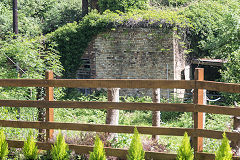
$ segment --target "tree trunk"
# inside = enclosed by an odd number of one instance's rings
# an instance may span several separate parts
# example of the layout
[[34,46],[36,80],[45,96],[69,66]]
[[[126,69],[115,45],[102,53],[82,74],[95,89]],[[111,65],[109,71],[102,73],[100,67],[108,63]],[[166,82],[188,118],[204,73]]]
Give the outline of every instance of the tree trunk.
[[91,0],[90,3],[91,10],[96,9],[99,11],[100,11],[98,3],[98,0]]
[[82,17],[83,17],[88,14],[88,0],[82,0]]
[[[106,124],[117,125],[118,125],[119,117],[119,110],[113,109],[111,109],[107,111],[106,120]],[[119,102],[119,88],[110,88],[112,89],[108,89],[108,101],[111,102]],[[117,134],[113,133],[107,133],[107,140],[109,140],[117,137]]]
[[[37,108],[38,110],[38,121],[45,121],[45,117],[46,111],[44,108]],[[37,138],[38,140],[39,141],[44,142],[45,140],[44,141],[45,137],[45,130],[43,129],[39,129],[39,133]],[[44,96],[43,95],[43,88],[38,87],[37,90],[37,94],[36,99],[38,100],[42,100]]]
[[[152,114],[152,126],[156,126],[159,127],[160,125],[160,111],[153,111]],[[152,99],[153,103],[160,103],[160,89],[153,89],[152,92]],[[159,140],[159,136],[157,135],[152,135],[152,139],[155,140]]]
[[[119,115],[119,110],[113,109],[111,109],[107,111],[106,122],[106,124],[118,125]],[[108,89],[108,101],[111,102],[119,102],[119,88],[111,88],[113,89]]]

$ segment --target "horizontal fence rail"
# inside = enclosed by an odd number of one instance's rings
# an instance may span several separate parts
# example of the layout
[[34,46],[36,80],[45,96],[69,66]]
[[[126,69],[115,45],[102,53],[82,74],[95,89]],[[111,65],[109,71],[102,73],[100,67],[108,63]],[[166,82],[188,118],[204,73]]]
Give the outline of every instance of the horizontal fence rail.
[[[202,145],[199,139],[203,137],[208,138],[221,139],[223,131],[208,130],[201,128],[202,119],[201,117],[203,112],[207,113],[229,115],[240,117],[240,108],[234,108],[226,106],[208,105],[203,105],[201,98],[203,95],[203,89],[222,92],[235,93],[240,93],[240,84],[234,84],[218,82],[204,81],[201,81],[198,76],[198,79],[192,80],[166,80],[128,79],[120,79],[122,80],[111,79],[106,80],[92,79],[83,80],[67,79],[0,79],[0,87],[47,87],[48,91],[48,99],[38,101],[32,100],[0,100],[0,106],[11,107],[30,107],[45,108],[52,112],[54,108],[93,109],[104,109],[108,110],[113,109],[123,110],[160,111],[183,112],[191,112],[194,116],[194,124],[193,128],[183,128],[151,127],[136,126],[140,134],[173,136],[183,136],[186,131],[193,138],[194,152],[197,159],[214,159],[214,154],[199,152],[201,149],[195,149]],[[90,102],[68,101],[52,101],[53,98],[52,87],[83,88],[140,88],[155,89],[159,88],[164,89],[194,89],[193,104],[148,103],[137,103],[115,102]],[[124,133],[133,134],[135,126],[114,125],[104,124],[88,124],[52,122],[48,116],[47,122],[30,121],[0,120],[0,127],[22,128],[45,129],[49,132],[54,129],[96,132],[119,133]],[[146,159],[165,159],[169,160],[176,159],[176,154],[168,153],[146,152]],[[104,148],[105,149],[108,156],[114,156],[125,159],[127,154],[127,149]],[[69,144],[69,148],[73,150],[77,153],[84,153],[88,154],[94,148],[91,146],[85,146]],[[46,150],[51,149],[52,142],[36,142],[40,149]],[[21,148],[23,145],[23,141],[8,140],[9,147]],[[231,140],[240,140],[240,133],[234,132],[226,132],[227,137]],[[240,157],[234,157],[234,159],[240,158]],[[51,95],[52,99],[49,99]]]
[[[190,136],[197,137],[201,137],[218,139],[222,139],[222,136],[223,132],[221,131],[208,130],[204,129],[182,128],[176,128],[156,127],[152,127],[130,126],[117,125],[99,124],[88,124],[70,123],[48,122],[40,122],[20,121],[4,120],[0,120],[0,126],[4,127],[21,128],[45,129],[56,129],[67,130],[84,131],[99,132],[120,133],[130,133],[130,134],[134,132],[134,128],[136,127],[141,134],[156,135],[177,136],[182,136],[186,131]],[[240,139],[240,134],[238,133],[230,132],[226,132],[227,137],[231,140],[233,140]]]
[[32,79],[0,79],[0,87],[56,87],[79,88],[153,88],[172,89],[176,88],[183,89],[203,89],[222,92],[236,93],[240,93],[240,84],[227,83],[219,82],[208,81],[186,80],[161,80],[157,79],[153,80],[145,79],[126,79],[128,80],[123,79],[119,80],[113,79],[104,80],[98,79],[89,79],[85,80],[81,79],[56,79],[52,80]]
[[204,89],[214,91],[224,92],[233,93],[240,93],[240,84],[226,83],[221,82],[207,81],[196,81],[196,89]]
[[95,109],[109,109],[130,110],[139,110],[160,111],[164,111],[185,112],[203,112],[215,114],[222,114],[227,115],[240,116],[240,108],[233,108],[229,106],[206,105],[187,104],[181,103],[182,104],[172,103],[173,104],[165,103],[131,103],[121,102],[117,103],[113,102],[87,102],[65,101],[43,101],[21,100],[0,100],[0,106],[15,107],[28,107],[49,108],[62,108]]
[[113,102],[86,102],[66,101],[32,101],[28,100],[24,101],[18,100],[0,100],[0,106],[17,107],[28,107],[49,108],[71,108],[92,109],[109,109],[130,110],[141,110],[160,111],[158,110],[167,111],[190,112],[194,112],[194,105],[192,104],[178,104],[158,103],[129,103],[121,102],[117,103]]
[[194,88],[195,84],[195,81],[189,80],[190,81],[180,80],[162,80],[154,79],[156,80],[144,79],[130,79],[132,80],[127,79],[127,80],[123,79],[119,80],[113,79],[104,80],[100,79],[65,79],[45,80],[41,80],[35,79],[37,80],[21,79],[1,79],[0,82],[0,86],[5,87],[58,87],[79,88],[158,88],[169,89],[173,88],[190,89]]

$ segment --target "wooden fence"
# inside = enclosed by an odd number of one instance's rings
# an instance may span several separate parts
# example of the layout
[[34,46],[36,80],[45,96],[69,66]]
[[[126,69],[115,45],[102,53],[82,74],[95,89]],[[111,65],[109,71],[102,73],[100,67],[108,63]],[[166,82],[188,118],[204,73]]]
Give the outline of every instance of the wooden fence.
[[[53,108],[67,108],[102,109],[136,110],[164,111],[187,112],[192,112],[194,116],[193,115],[194,124],[193,128],[175,128],[153,127],[146,127],[138,126],[137,129],[141,134],[156,135],[181,136],[186,132],[193,138],[194,152],[197,159],[214,159],[214,154],[204,153],[202,137],[208,138],[221,139],[223,132],[203,129],[202,112],[227,115],[240,116],[240,109],[225,106],[205,105],[202,104],[203,89],[222,92],[236,93],[240,93],[240,84],[234,84],[216,82],[203,81],[203,70],[197,69],[195,73],[195,80],[130,80],[116,80],[80,79],[76,80],[64,79],[53,79],[52,72],[47,72],[46,79],[0,79],[0,87],[46,87],[46,99],[41,101],[25,100],[0,100],[0,106],[15,107],[30,107],[47,108],[47,117],[45,122],[14,121],[10,120],[0,120],[0,126],[4,127],[23,128],[47,129],[47,137],[51,138],[53,128],[54,129],[84,131],[116,133],[133,133],[134,129],[134,126],[113,125],[101,124],[58,123],[53,121]],[[53,101],[53,87],[86,88],[144,88],[153,89],[157,88],[168,89],[172,89],[176,88],[181,89],[194,89],[193,104],[177,104],[155,103],[126,103],[104,102],[87,102],[65,101]],[[152,152],[146,152],[146,159],[160,159],[169,160],[177,158],[175,154]],[[114,156],[122,158],[126,158],[127,150],[121,149],[105,148],[107,156]],[[77,153],[88,153],[94,148],[91,146],[87,146],[70,144],[69,148]],[[226,132],[227,136],[230,140],[239,141],[240,139],[240,134],[233,132]],[[8,140],[9,147],[19,148],[23,146],[23,141],[18,141]],[[48,142],[37,142],[39,148],[45,150],[50,149],[52,143]],[[238,157],[233,158],[237,159]]]

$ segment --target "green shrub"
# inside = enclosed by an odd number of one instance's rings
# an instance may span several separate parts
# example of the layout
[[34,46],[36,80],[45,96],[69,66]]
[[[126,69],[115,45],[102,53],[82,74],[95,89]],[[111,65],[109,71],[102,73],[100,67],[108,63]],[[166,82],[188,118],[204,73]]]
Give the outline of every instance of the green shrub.
[[183,14],[190,18],[191,22],[194,26],[194,30],[192,30],[190,35],[191,45],[194,52],[194,56],[197,57],[210,56],[216,58],[222,59],[227,58],[229,54],[235,51],[239,48],[239,39],[240,33],[239,22],[240,8],[239,10],[240,0],[205,0],[203,1],[199,1],[198,3],[194,3],[187,7],[183,10]]
[[231,147],[230,147],[228,138],[226,136],[225,131],[223,134],[223,138],[220,146],[215,154],[215,160],[232,160],[232,154]]
[[30,160],[34,160],[38,158],[38,149],[35,142],[34,141],[34,137],[33,139],[32,133],[30,133],[27,138],[27,141],[24,142],[23,151],[23,152],[25,159]]
[[138,132],[136,127],[134,130],[134,135],[133,135],[129,150],[128,151],[127,159],[130,160],[144,160],[145,158],[145,153],[143,149],[139,133]]
[[106,160],[106,154],[105,156],[104,146],[99,137],[97,135],[95,140],[93,152],[90,153],[90,155],[89,160]]
[[68,23],[71,23],[75,21],[79,21],[81,17],[82,12],[81,11],[81,1],[83,0],[58,0],[58,3],[57,1],[53,2],[55,3],[52,8],[47,11],[44,16],[45,20],[43,24],[43,33],[49,33],[52,31],[56,30],[57,28],[62,26]]
[[131,9],[146,9],[148,0],[99,0],[98,2],[100,9],[102,12],[108,9],[112,11],[114,11],[118,10],[124,12],[125,12]]
[[[240,76],[239,72],[240,68],[240,47],[238,50],[228,55],[227,61],[224,65],[224,69],[221,72],[221,78],[223,82],[234,83],[240,83]],[[238,92],[238,94],[228,93],[222,93],[225,97],[225,101],[226,105],[230,104],[232,105],[234,101],[238,102],[239,104],[240,100],[240,96]],[[240,36],[240,33],[239,34]]]
[[3,130],[0,130],[0,158],[1,160],[6,159],[7,156],[9,151],[8,150],[8,143],[6,142],[6,138],[4,134]]
[[183,5],[184,5],[190,2],[195,1],[193,0],[168,0],[169,4],[172,5],[176,6]]
[[177,160],[193,160],[194,158],[193,149],[192,149],[190,144],[190,140],[188,136],[187,132],[184,133],[184,138],[183,138],[181,146],[179,148],[177,155]]
[[61,132],[59,132],[59,134],[57,136],[56,142],[55,142],[53,147],[52,145],[51,155],[53,160],[67,160],[69,159],[69,155],[68,153],[69,149],[67,143],[66,145],[65,140]]

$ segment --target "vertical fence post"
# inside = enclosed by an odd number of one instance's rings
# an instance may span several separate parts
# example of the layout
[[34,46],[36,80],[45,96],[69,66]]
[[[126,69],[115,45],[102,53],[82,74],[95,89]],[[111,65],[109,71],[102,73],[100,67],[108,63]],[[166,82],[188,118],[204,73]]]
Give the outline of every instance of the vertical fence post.
[[[156,126],[159,127],[160,125],[160,111],[153,111],[152,114],[152,126]],[[152,99],[153,103],[160,103],[160,90],[159,88],[157,89],[153,89],[152,92]],[[159,140],[159,136],[157,135],[152,135],[152,139],[155,140]]]
[[[46,108],[46,122],[53,122],[54,120],[54,109],[52,108]],[[46,87],[46,91],[45,89],[46,94],[45,101],[52,101],[54,100],[53,87]],[[52,139],[53,138],[53,134],[54,130],[52,129],[47,129],[46,132],[46,141],[48,141]],[[46,80],[50,80],[53,79],[53,71],[46,71],[45,74],[45,78]]]
[[[233,140],[232,139],[230,146],[232,147],[233,155],[236,156],[240,156],[240,141],[237,139]],[[239,133],[240,131],[240,117],[237,116],[233,116],[233,132]],[[239,107],[237,103],[235,101],[235,108],[238,108]]]
[[[203,137],[201,137],[195,136],[197,137],[193,137],[193,144],[194,148],[195,158],[197,158],[196,155],[197,152],[202,152],[203,150]],[[203,113],[201,112],[194,112],[193,119],[194,117],[194,129],[203,129]],[[203,103],[203,89],[196,89],[195,87],[194,92],[194,96],[193,101],[196,106],[198,104],[202,105]],[[194,76],[194,80],[197,81],[203,81],[204,79],[204,69],[202,68],[196,68],[195,71]]]

